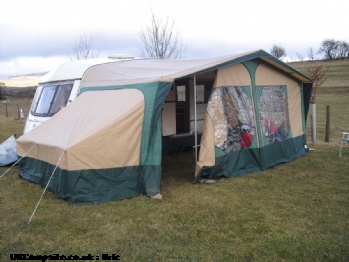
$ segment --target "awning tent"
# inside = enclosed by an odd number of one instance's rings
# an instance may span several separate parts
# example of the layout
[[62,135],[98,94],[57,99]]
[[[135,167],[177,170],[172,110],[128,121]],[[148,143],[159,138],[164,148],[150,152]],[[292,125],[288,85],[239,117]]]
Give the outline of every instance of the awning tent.
[[28,180],[45,186],[57,164],[57,168],[48,188],[58,196],[72,203],[98,203],[132,197],[142,194],[153,196],[160,193],[162,121],[161,114],[167,95],[176,80],[211,72],[215,75],[214,83],[206,110],[199,157],[196,168],[194,181],[198,182],[204,177],[216,178],[222,176],[231,177],[262,170],[274,165],[291,160],[305,153],[305,125],[312,85],[311,80],[281,61],[262,50],[258,50],[242,54],[204,59],[167,60],[154,59],[134,60],[97,65],[87,71],[82,80],[81,94],[73,103],[55,115],[48,121],[17,140],[18,154],[25,157],[20,163],[20,176]]

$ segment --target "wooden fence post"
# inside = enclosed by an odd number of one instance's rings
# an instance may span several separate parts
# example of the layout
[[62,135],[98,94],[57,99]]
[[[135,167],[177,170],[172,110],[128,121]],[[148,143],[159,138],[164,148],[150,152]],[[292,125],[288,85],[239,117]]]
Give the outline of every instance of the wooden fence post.
[[6,117],[8,117],[8,104],[6,101],[5,106]]
[[327,105],[326,108],[326,129],[325,138],[325,142],[329,142],[330,136],[330,105]]

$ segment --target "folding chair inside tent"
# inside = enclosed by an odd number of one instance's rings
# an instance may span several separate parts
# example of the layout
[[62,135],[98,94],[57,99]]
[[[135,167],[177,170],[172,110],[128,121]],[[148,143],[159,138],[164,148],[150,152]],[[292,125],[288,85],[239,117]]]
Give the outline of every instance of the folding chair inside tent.
[[342,138],[341,142],[340,149],[339,157],[342,157],[342,151],[343,143],[347,142],[349,145],[349,132],[342,132]]

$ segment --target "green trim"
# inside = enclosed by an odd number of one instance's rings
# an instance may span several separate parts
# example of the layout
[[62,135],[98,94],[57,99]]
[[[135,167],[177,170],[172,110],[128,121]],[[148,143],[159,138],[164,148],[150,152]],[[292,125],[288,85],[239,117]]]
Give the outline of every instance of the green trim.
[[258,67],[260,63],[256,61],[248,61],[242,64],[244,64],[244,65],[248,70],[250,74],[252,87],[251,85],[251,91],[253,98],[253,107],[255,115],[256,130],[256,134],[253,140],[253,142],[250,148],[257,148],[261,147],[261,140],[263,136],[263,135],[261,131],[259,117],[258,96],[258,89],[256,89],[256,82],[255,75]]
[[194,180],[194,183],[199,183],[202,178],[208,178],[213,179],[221,177],[225,177],[229,178],[236,177],[253,172],[259,172],[267,169],[273,166],[293,160],[305,154],[306,150],[304,149],[305,141],[305,136],[303,135],[298,137],[289,139],[271,144],[262,148],[252,148],[233,151],[221,156],[216,156],[215,161],[215,165],[210,167],[206,166],[202,168]]
[[216,159],[218,157],[219,157],[227,155],[227,153],[220,148],[216,146],[214,146],[215,154]]
[[252,95],[251,86],[247,85],[249,86],[239,86],[247,95],[251,100],[252,102]]
[[[83,170],[69,171],[57,168],[48,186],[48,190],[54,193],[57,197],[65,200],[72,204],[94,204],[135,197],[142,194],[152,196],[160,193],[161,166],[131,166],[118,168],[91,170]],[[20,171],[19,175],[24,179],[34,183],[39,184],[43,187],[46,186],[56,166],[36,159],[25,157],[19,162]]]
[[309,109],[311,96],[312,92],[312,84],[307,83],[303,83],[303,90],[302,88],[303,94],[303,99],[305,123],[307,122],[307,118]]

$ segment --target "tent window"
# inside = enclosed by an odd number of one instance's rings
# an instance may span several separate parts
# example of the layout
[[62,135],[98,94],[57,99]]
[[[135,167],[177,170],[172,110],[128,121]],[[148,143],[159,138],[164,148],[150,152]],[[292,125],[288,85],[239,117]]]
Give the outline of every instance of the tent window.
[[288,137],[289,127],[289,118],[288,109],[287,96],[282,87],[283,86],[265,86],[267,87],[262,87],[262,91],[259,98],[258,104],[260,116],[260,126],[262,132],[270,143],[278,142],[284,140]]
[[52,116],[65,107],[68,101],[71,91],[73,84],[64,84],[62,85],[48,85],[43,87],[40,95],[35,103],[35,108],[32,113],[37,116],[42,116],[47,117]]
[[203,85],[196,85],[196,103],[203,103],[205,100],[205,86]]
[[186,87],[181,85],[182,86],[177,86],[177,101],[184,101],[185,103],[186,99]]
[[209,98],[211,94],[213,86],[214,81],[204,80],[199,80],[198,82],[197,80],[196,91],[197,99],[197,104],[206,103],[208,103]]
[[253,139],[255,135],[254,115],[253,111],[252,100],[243,89],[242,87],[236,86],[223,86],[215,89],[209,102],[208,108],[208,112],[213,122],[215,145],[223,150],[223,151],[228,152],[246,148],[249,148],[252,144]]

